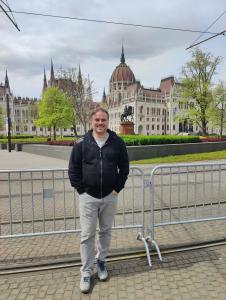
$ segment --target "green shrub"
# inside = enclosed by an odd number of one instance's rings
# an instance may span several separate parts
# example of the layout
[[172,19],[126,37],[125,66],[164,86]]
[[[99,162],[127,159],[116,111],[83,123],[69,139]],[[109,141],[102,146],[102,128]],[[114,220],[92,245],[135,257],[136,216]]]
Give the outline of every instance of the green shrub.
[[154,136],[134,135],[123,135],[125,136],[121,136],[125,142],[128,146],[146,145],[150,145],[169,144],[190,143],[195,143],[200,142],[200,140],[198,136],[176,136],[164,135]]
[[[196,143],[202,141],[200,137],[198,136],[178,136],[162,135],[154,136],[134,135],[123,135],[122,138],[125,142],[127,146],[151,145],[168,144],[192,143]],[[23,135],[25,136],[20,136],[12,137],[12,143],[47,143],[47,137],[27,136]],[[56,141],[67,141],[69,142],[65,144],[70,144],[71,141],[73,144],[76,139],[71,137],[66,137],[62,138],[58,137]],[[1,143],[7,143],[7,137],[4,137],[6,138],[0,140]],[[49,144],[58,144],[55,142],[51,143]],[[60,144],[64,144],[64,143],[57,143]]]
[[34,138],[34,135],[15,135],[11,137],[14,139],[29,139]]

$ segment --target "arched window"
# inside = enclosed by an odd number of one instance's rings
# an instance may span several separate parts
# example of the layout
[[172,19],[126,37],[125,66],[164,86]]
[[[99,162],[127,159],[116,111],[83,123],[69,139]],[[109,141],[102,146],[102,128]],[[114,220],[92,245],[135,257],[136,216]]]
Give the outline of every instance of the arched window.
[[121,103],[122,96],[121,93],[118,93],[118,102]]
[[143,112],[143,106],[140,106],[140,114],[144,113]]
[[139,125],[138,130],[138,134],[143,134],[143,126],[141,125]]

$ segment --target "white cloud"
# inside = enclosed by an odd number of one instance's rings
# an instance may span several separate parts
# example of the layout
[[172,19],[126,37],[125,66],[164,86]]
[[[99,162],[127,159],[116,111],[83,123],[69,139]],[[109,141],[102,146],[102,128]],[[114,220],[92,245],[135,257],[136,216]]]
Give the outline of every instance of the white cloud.
[[[125,49],[126,61],[132,69],[135,75],[145,86],[158,87],[160,79],[165,76],[172,75],[179,76],[181,68],[190,58],[189,52],[185,50],[197,37],[199,33],[191,33],[145,28],[62,19],[50,18],[15,13],[14,16],[22,32],[16,30],[4,14],[0,14],[0,81],[4,80],[5,69],[8,69],[11,87],[16,95],[39,97],[41,91],[44,65],[48,71],[51,57],[56,67],[76,67],[80,64],[83,72],[93,79],[99,92],[95,97],[100,100],[104,87],[108,88],[108,82],[112,72],[120,60],[121,44],[123,39]],[[115,0],[111,2],[102,0],[85,0],[81,1],[75,0],[62,1],[58,0],[44,1],[39,0],[23,1],[10,0],[11,9],[18,11],[25,11],[84,18],[97,19],[157,26],[180,28],[198,30],[203,30],[215,20],[225,9],[225,0],[202,0],[198,1],[192,0],[173,0],[169,1],[163,0],[141,0],[137,2],[126,0]],[[200,46],[203,50],[212,52],[215,56],[219,55],[224,56],[226,37],[220,36]],[[211,31],[218,32],[225,29],[226,13],[212,28]],[[222,79],[226,74],[225,60],[219,68],[218,77]],[[202,38],[210,36],[205,34]]]

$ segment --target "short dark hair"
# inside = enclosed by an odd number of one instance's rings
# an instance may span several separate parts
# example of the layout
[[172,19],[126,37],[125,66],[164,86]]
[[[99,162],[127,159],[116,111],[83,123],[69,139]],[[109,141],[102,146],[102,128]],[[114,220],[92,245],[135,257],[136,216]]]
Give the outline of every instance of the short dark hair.
[[93,117],[96,113],[101,112],[103,112],[107,114],[108,120],[109,118],[109,114],[107,110],[101,107],[96,108],[91,114],[91,117]]

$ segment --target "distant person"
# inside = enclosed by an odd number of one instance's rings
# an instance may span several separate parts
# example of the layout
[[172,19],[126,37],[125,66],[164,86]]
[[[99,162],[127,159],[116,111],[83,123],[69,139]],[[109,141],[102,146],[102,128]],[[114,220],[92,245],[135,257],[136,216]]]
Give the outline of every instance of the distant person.
[[[104,108],[98,108],[91,114],[92,122],[92,129],[78,142],[73,147],[69,163],[69,170],[68,172],[71,184],[79,193],[80,222],[81,226],[81,236],[80,253],[82,262],[80,288],[83,293],[88,293],[90,289],[90,283],[96,255],[97,269],[97,273],[100,280],[105,281],[108,277],[108,273],[105,264],[105,260],[109,250],[111,237],[111,230],[116,209],[117,203],[117,195],[123,189],[129,173],[129,164],[127,151],[124,141],[112,131],[108,129],[109,121],[109,114]],[[99,222],[99,230],[96,248],[97,252],[95,256],[95,238],[96,232],[97,218]]]

